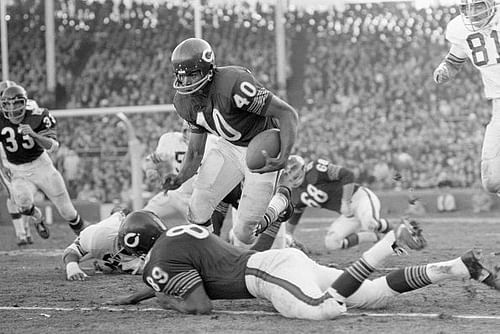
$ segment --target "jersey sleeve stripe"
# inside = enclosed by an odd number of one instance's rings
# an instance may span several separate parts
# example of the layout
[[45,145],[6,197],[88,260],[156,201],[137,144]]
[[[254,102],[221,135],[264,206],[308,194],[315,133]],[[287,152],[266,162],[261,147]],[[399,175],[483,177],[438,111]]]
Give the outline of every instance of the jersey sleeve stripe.
[[165,287],[164,292],[169,295],[183,297],[191,291],[197,286],[203,282],[198,272],[194,269],[187,271],[178,274],[170,279]]
[[448,61],[452,62],[453,63],[460,64],[464,63],[466,59],[458,57],[451,53],[449,53],[447,57],[446,57]]
[[258,114],[261,115],[264,113],[266,104],[268,97],[270,97],[270,93],[267,89],[263,88],[260,88],[257,93],[255,97],[253,98],[252,102],[248,108],[247,110],[252,113]]

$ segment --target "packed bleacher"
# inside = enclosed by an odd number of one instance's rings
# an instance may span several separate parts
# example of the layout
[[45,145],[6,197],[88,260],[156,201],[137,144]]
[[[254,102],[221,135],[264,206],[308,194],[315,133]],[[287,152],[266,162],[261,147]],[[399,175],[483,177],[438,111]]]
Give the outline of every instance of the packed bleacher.
[[[489,106],[483,95],[481,79],[469,63],[451,84],[439,87],[432,82],[432,72],[449,50],[443,34],[446,24],[457,12],[455,8],[445,7],[418,10],[408,4],[351,5],[344,11],[289,8],[286,14],[288,77],[288,98],[299,112],[301,120],[296,151],[309,159],[323,157],[356,170],[358,181],[378,190],[397,186],[434,187],[444,179],[459,187],[471,186],[479,180],[479,160],[483,129],[489,118]],[[25,86],[30,96],[44,106],[55,108],[72,108],[161,104],[172,103],[173,93],[170,53],[178,42],[194,35],[193,9],[184,0],[160,3],[104,1],[56,0],[56,41],[57,85],[55,97],[46,93],[43,1],[23,0],[8,6],[10,77]],[[126,130],[115,116],[58,118],[58,136],[65,149],[54,159],[64,174],[65,151],[72,150],[80,159],[72,178],[75,189],[73,195],[107,202],[127,196],[130,177]],[[241,4],[208,6],[203,10],[204,36],[214,47],[217,65],[241,65],[250,68],[261,82],[273,91],[277,90],[274,23],[274,8],[261,3],[256,6]],[[176,114],[158,113],[131,117],[145,153],[153,150],[160,135],[167,131],[181,128]],[[395,169],[402,169],[404,179],[397,183],[390,177]],[[401,156],[411,156],[409,161],[401,162]]]

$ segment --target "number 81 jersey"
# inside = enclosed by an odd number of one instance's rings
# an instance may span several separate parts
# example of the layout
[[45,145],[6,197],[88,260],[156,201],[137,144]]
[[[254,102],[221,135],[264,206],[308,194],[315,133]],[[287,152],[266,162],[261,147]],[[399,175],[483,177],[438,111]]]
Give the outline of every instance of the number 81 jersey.
[[[3,146],[6,156],[8,162],[17,165],[31,162],[38,158],[44,151],[42,147],[36,143],[34,139],[28,135],[22,135],[19,131],[19,125],[12,123],[2,115],[0,118],[0,140]],[[22,123],[30,125],[34,132],[36,133],[56,140],[56,135],[55,128],[56,122],[53,116],[44,108],[33,107],[28,104],[26,108],[26,113]]]
[[491,99],[500,98],[500,35],[499,14],[496,14],[491,23],[486,28],[476,31],[471,31],[467,29],[460,14],[448,23],[446,30],[446,39],[463,50],[476,68],[480,71],[484,85],[484,89],[486,98]]

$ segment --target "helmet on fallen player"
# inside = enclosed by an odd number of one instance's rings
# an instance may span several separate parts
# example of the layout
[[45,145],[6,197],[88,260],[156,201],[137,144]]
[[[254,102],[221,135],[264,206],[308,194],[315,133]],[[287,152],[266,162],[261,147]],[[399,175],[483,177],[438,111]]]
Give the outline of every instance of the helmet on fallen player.
[[28,99],[26,91],[24,88],[18,85],[14,85],[6,88],[2,93],[0,100],[0,104],[2,111],[3,116],[7,119],[12,123],[17,124],[21,123],[24,118],[26,111],[26,107]]
[[297,155],[290,155],[287,162],[287,166],[285,168],[284,172],[287,176],[289,184],[293,189],[299,186],[303,183],[305,176],[305,166],[306,168],[305,160],[301,157]]
[[466,28],[471,31],[476,31],[485,28],[492,20],[496,13],[496,9],[495,0],[459,0],[459,9],[465,24]]
[[5,80],[0,82],[0,96],[1,96],[5,89],[12,86],[16,85],[16,83],[12,81],[8,80]]
[[[202,39],[196,38],[189,38],[180,43],[173,51],[171,59],[174,73],[176,77],[172,87],[179,93],[185,95],[195,93],[206,85],[211,79],[213,75],[213,70],[215,66],[215,58],[213,50],[209,43]],[[192,76],[197,76],[195,82],[185,81]]]
[[121,224],[118,233],[118,245],[121,253],[123,250],[130,255],[141,256],[147,254],[161,234],[167,230],[167,226],[152,212],[144,210],[137,210],[127,215]]

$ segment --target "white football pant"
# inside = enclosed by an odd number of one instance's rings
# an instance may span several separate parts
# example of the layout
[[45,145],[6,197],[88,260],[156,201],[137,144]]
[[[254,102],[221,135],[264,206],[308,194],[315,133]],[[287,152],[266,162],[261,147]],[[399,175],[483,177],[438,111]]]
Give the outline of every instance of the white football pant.
[[65,186],[64,181],[61,175],[56,169],[46,151],[42,155],[32,162],[19,165],[9,164],[8,166],[12,173],[11,190],[11,198],[17,207],[22,211],[30,209],[34,204],[34,195],[37,188],[43,192],[56,207],[63,219],[70,221],[76,218],[78,214],[71,201]]
[[488,191],[494,193],[500,193],[500,99],[492,99],[492,116],[490,121],[486,128],[483,141],[481,161],[481,178],[483,187]]
[[233,220],[233,227],[234,235],[239,241],[248,245],[253,243],[255,239],[254,232],[255,227],[261,220],[272,197],[278,172],[262,174],[251,173],[247,167],[245,160],[247,148],[237,146],[219,137],[215,147],[208,152],[199,170],[197,179],[194,184],[194,189],[189,206],[188,219],[191,223],[202,224],[208,221],[219,202],[237,185],[244,179],[244,183],[235,222]]
[[[187,217],[189,201],[193,192],[193,187],[196,175],[182,184],[178,189],[169,191],[166,194],[162,191],[151,198],[143,210],[145,210],[153,212],[168,223],[169,223],[169,218],[174,218],[180,214],[185,220]],[[181,223],[185,225],[185,221]]]
[[342,241],[348,236],[354,233],[362,231],[368,231],[373,232],[379,225],[378,221],[380,220],[380,200],[372,191],[364,187],[360,187],[353,195],[351,204],[354,215],[353,217],[349,218],[341,214],[330,226],[325,237],[325,245],[328,250],[333,250],[342,248]]
[[249,291],[253,296],[269,300],[277,311],[285,317],[302,319],[319,320],[333,319],[346,312],[346,307],[373,308],[385,307],[389,298],[399,294],[388,287],[385,276],[372,280],[364,280],[358,290],[346,299],[338,295],[331,285],[344,271],[320,265],[296,248],[285,248],[265,251],[254,254],[249,258],[245,278],[246,285]]

